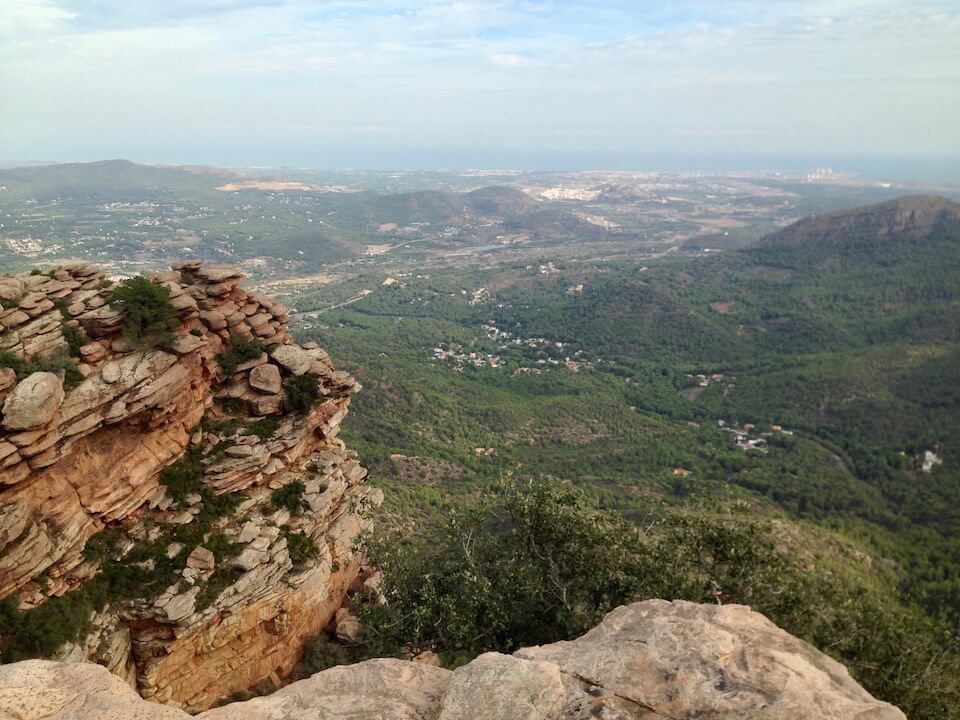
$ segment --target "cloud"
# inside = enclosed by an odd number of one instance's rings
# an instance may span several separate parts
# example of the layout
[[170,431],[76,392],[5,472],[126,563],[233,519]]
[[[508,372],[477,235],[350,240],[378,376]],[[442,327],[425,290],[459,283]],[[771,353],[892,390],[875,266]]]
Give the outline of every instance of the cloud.
[[75,18],[75,14],[59,6],[48,0],[8,0],[0,5],[0,37],[32,36],[38,33],[45,32],[64,27],[67,22]]
[[489,62],[500,67],[513,68],[527,68],[540,66],[543,63],[528,57],[514,53],[494,53],[488,56]]
[[733,142],[756,149],[801,150],[823,147],[879,152],[896,146],[914,152],[955,152],[960,145],[960,73],[960,8],[946,0],[809,0],[802,2],[683,0],[668,4],[643,0],[169,0],[159,3],[99,0],[7,0],[0,5],[0,93],[17,99],[17,113],[0,118],[0,140],[23,148],[24,157],[39,157],[55,136],[82,145],[84,133],[120,138],[141,132],[174,138],[229,126],[249,145],[288,128],[332,128],[384,143],[474,147],[479,140],[505,148],[549,143],[544,126],[569,146],[638,149],[679,147],[726,148]]

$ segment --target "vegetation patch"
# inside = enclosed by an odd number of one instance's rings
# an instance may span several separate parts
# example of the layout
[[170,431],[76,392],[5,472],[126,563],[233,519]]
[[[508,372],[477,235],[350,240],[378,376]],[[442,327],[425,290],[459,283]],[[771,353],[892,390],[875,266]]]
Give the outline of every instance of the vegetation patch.
[[275,509],[286,509],[292,514],[299,514],[304,509],[305,505],[303,498],[305,490],[305,484],[298,480],[289,483],[275,490],[271,494],[271,502]]
[[201,611],[209,607],[224,590],[238,580],[243,574],[242,570],[229,566],[224,565],[216,568],[213,573],[206,581],[201,588],[195,599],[195,611]]
[[301,532],[293,531],[290,526],[285,524],[281,526],[281,532],[287,541],[288,551],[290,558],[294,568],[298,568],[319,557],[319,548],[314,540]]
[[293,411],[299,414],[307,414],[310,410],[318,397],[320,384],[319,377],[311,372],[298,376],[292,376],[285,381],[288,404]]
[[255,435],[263,441],[270,440],[279,428],[280,422],[276,417],[265,417],[256,419],[244,417],[232,417],[221,420],[216,420],[205,416],[201,424],[202,429],[229,438],[237,433]]
[[111,302],[124,312],[124,322],[123,337],[138,346],[158,346],[171,342],[173,338],[172,330],[178,323],[176,311],[170,303],[170,289],[164,285],[152,282],[141,276],[123,280],[113,288]]
[[182,457],[162,470],[159,479],[160,483],[166,487],[168,492],[178,506],[183,506],[186,502],[187,497],[194,494],[200,494],[204,487],[202,482],[204,471],[201,451],[197,448],[190,448]]
[[806,567],[780,549],[770,527],[748,516],[660,516],[643,531],[614,512],[591,509],[583,495],[557,482],[506,487],[422,529],[414,539],[397,536],[382,537],[368,544],[369,556],[383,571],[388,605],[363,605],[360,616],[373,631],[366,645],[376,653],[390,653],[403,644],[468,657],[493,649],[507,654],[521,647],[578,637],[618,605],[650,598],[745,603],[847,665],[855,677],[876,696],[896,701],[910,717],[942,717],[960,701],[960,660],[956,636],[948,624],[932,620],[917,606],[889,602],[891,589]]
[[73,357],[81,357],[80,348],[89,343],[90,341],[80,327],[64,322],[61,327],[63,336],[68,346],[68,352]]
[[227,350],[215,356],[226,376],[232,375],[240,364],[259,358],[265,349],[262,343],[255,339],[236,334],[231,334]]
[[9,368],[13,369],[18,381],[36,372],[50,372],[56,374],[63,373],[64,378],[63,382],[66,389],[71,389],[77,385],[83,380],[83,376],[79,371],[73,358],[65,354],[59,354],[51,357],[26,360],[7,350],[0,350],[0,368]]

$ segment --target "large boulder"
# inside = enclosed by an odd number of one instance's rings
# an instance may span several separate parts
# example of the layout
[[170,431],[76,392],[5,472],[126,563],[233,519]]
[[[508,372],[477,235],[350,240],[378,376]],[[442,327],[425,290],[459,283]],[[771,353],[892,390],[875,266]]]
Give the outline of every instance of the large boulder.
[[219,283],[230,279],[241,278],[243,277],[242,271],[238,267],[230,265],[212,265],[204,267],[198,267],[195,271],[197,275],[213,283]]
[[294,345],[280,345],[272,350],[271,355],[275,361],[281,365],[294,375],[303,375],[310,371],[313,359],[307,352],[298,346]]
[[276,365],[266,363],[253,368],[250,373],[249,378],[249,383],[252,388],[261,392],[269,394],[279,394],[282,390],[282,381],[279,369]]
[[57,375],[49,372],[35,372],[17,384],[7,396],[3,405],[3,427],[9,430],[31,430],[40,428],[49,423],[61,406],[64,399],[64,392],[61,380]]
[[0,299],[10,302],[19,300],[25,291],[25,285],[22,279],[14,276],[0,277]]
[[778,627],[764,616],[743,605],[715,606],[679,601],[652,600],[616,608],[600,624],[576,640],[520,650],[514,655],[521,659],[555,664],[566,676],[579,680],[581,690],[569,694],[563,718],[588,718],[602,706],[621,711],[625,702],[655,715],[638,714],[625,717],[670,718],[674,720],[692,720],[703,717],[733,720],[905,720],[903,713],[891,705],[876,700],[852,679],[844,666]]
[[565,690],[562,673],[557,665],[546,662],[530,661],[491,652],[478,657],[470,663],[457,669],[450,686],[442,701],[440,720],[472,720],[481,716],[486,720],[540,720],[544,718],[557,718],[565,704]]
[[[333,668],[288,686],[268,696],[210,710],[197,716],[203,720],[436,720],[441,699],[447,689],[452,673],[448,670],[420,663],[391,659],[376,659],[353,665]],[[484,714],[479,707],[478,718]]]
[[190,716],[178,709],[144,701],[120,678],[110,673],[106,668],[91,663],[63,663],[40,660],[31,660],[0,666],[0,718],[15,720],[147,720],[189,720]]

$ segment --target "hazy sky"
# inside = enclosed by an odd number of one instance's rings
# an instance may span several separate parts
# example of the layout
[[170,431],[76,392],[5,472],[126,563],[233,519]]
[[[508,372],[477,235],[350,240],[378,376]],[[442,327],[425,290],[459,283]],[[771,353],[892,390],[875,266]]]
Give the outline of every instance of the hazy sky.
[[333,166],[529,165],[539,158],[597,158],[597,165],[646,154],[838,155],[960,155],[960,1],[838,0],[671,0],[503,0],[0,0],[0,159],[80,159],[123,157],[144,161]]

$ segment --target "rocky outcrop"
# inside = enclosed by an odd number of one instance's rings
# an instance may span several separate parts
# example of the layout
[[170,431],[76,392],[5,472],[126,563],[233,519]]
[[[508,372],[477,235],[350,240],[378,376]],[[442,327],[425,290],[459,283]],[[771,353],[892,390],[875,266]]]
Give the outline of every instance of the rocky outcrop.
[[[324,671],[267,696],[210,710],[198,716],[204,720],[448,720],[473,719],[496,720],[697,720],[906,720],[894,706],[876,700],[851,679],[845,668],[746,607],[702,605],[654,600],[621,607],[609,614],[601,624],[577,640],[521,650],[511,657],[489,652],[453,672],[422,663],[380,659]],[[96,718],[188,718],[179,711],[154,715],[158,708],[140,699],[126,686],[99,668],[30,661],[0,668],[0,714],[19,710],[18,719],[89,720]]]
[[[315,345],[297,346],[287,332],[287,311],[272,301],[243,290],[238,269],[187,261],[149,279],[166,287],[179,321],[171,338],[156,346],[139,347],[123,336],[124,313],[110,303],[113,284],[94,268],[78,262],[49,272],[0,278],[0,345],[6,365],[0,375],[0,599],[16,592],[25,610],[101,579],[108,564],[117,577],[131,577],[109,608],[95,617],[89,638],[60,650],[59,657],[97,661],[133,682],[144,697],[196,711],[268,677],[283,677],[298,660],[304,640],[319,633],[338,609],[358,570],[353,541],[366,525],[365,471],[337,435],[358,384]],[[319,397],[306,414],[292,412],[284,379],[308,373],[318,377]],[[288,486],[298,490],[284,504],[273,497]],[[242,339],[248,352],[242,359],[232,352]]]
[[3,427],[7,430],[35,430],[49,423],[63,402],[64,394],[62,382],[58,376],[50,372],[34,372],[15,385],[6,397],[3,406]]

